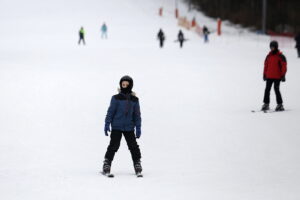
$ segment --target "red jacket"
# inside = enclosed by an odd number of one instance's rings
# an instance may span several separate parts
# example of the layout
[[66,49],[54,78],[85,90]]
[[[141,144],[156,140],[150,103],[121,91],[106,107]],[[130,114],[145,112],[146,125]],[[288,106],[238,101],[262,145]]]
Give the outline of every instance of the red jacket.
[[280,79],[285,76],[285,75],[287,71],[287,62],[285,56],[279,51],[276,53],[270,52],[267,56],[265,60],[264,67],[264,77],[268,79]]

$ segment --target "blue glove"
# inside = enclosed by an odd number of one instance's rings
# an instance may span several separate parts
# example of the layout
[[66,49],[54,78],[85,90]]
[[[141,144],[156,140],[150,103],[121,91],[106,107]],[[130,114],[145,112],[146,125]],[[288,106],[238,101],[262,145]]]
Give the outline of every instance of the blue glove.
[[136,128],[136,138],[139,139],[141,135],[141,129],[140,128]]
[[105,136],[108,136],[108,132],[111,132],[110,128],[110,124],[105,124],[104,130],[105,134]]

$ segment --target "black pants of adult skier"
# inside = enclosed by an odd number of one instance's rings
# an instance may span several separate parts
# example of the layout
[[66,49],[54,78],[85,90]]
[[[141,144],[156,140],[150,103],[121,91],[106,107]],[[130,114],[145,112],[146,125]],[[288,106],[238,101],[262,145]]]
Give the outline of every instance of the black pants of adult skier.
[[270,102],[270,92],[273,84],[274,82],[274,89],[275,91],[277,104],[282,104],[283,102],[282,97],[280,91],[280,81],[282,80],[278,79],[267,79],[266,82],[266,86],[264,96],[264,103],[269,104]]
[[137,143],[134,131],[124,132],[125,131],[112,130],[111,134],[110,138],[111,137],[110,143],[107,149],[107,151],[105,155],[105,158],[111,161],[113,160],[115,154],[118,150],[120,146],[121,138],[122,140],[122,135],[124,135],[126,141],[129,149],[131,153],[132,159],[134,162],[140,160],[141,158],[141,154],[139,146]]
[[181,40],[179,41],[180,43],[180,48],[184,47],[183,46],[183,42],[185,41]]
[[164,44],[164,40],[160,39],[160,48],[162,48]]

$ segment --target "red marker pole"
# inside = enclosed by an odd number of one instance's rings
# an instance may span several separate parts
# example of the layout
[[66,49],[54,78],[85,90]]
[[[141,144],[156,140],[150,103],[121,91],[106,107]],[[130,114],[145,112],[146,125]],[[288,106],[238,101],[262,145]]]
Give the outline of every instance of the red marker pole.
[[175,0],[175,17],[178,18],[179,17],[178,4],[178,0]]
[[196,21],[195,16],[192,20],[191,26],[194,27],[196,26]]
[[162,16],[163,14],[163,10],[162,6],[159,10],[159,16]]
[[221,26],[222,22],[221,19],[218,19],[217,22],[217,33],[219,37],[221,34]]

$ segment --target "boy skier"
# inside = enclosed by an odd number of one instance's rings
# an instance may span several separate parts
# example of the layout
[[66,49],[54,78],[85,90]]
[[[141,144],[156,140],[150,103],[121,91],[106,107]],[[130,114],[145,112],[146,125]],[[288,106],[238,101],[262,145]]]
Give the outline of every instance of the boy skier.
[[278,42],[273,40],[270,44],[270,49],[271,49],[270,53],[266,57],[264,65],[263,80],[266,81],[266,86],[264,96],[264,106],[263,104],[261,111],[265,111],[269,110],[270,96],[270,91],[273,84],[274,82],[274,88],[276,96],[277,106],[275,110],[276,111],[284,111],[284,108],[282,104],[283,102],[280,91],[280,81],[285,82],[285,77],[287,70],[287,62],[285,56],[279,51],[278,46]]
[[139,146],[137,143],[136,138],[140,138],[141,134],[141,115],[140,111],[139,100],[132,91],[133,85],[133,79],[129,76],[123,76],[119,82],[120,88],[119,94],[112,96],[105,120],[105,124],[104,131],[106,136],[108,136],[108,132],[110,132],[110,125],[112,129],[110,137],[111,137],[110,143],[107,149],[103,166],[103,174],[110,175],[111,165],[115,154],[119,148],[122,135],[124,136],[131,154],[135,171],[138,177],[142,176],[141,174],[142,170],[141,161],[141,154]]

